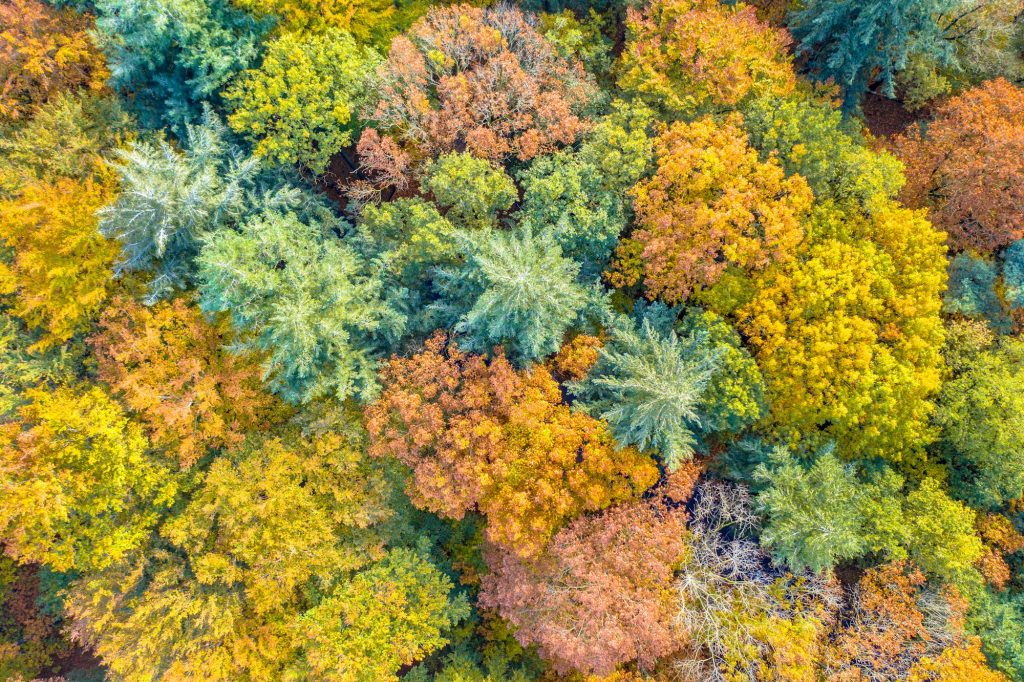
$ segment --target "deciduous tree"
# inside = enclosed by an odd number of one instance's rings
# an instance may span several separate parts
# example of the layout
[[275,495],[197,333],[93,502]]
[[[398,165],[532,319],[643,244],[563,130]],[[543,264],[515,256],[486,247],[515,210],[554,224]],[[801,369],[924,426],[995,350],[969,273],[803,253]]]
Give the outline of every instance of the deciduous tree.
[[375,128],[365,131],[358,147],[364,169],[379,183],[405,186],[410,180],[409,170],[421,161],[464,147],[472,155],[500,162],[508,158],[527,160],[573,142],[590,126],[584,112],[595,95],[595,87],[578,63],[565,60],[516,7],[507,4],[484,9],[463,5],[431,8],[407,33],[393,40],[387,62],[381,70],[377,104],[366,115]]
[[91,16],[76,14],[72,9],[55,9],[37,0],[11,0],[0,7],[0,119],[23,119],[62,92],[78,89],[97,90],[102,88],[108,75],[103,58],[94,45],[87,31],[91,23]]
[[487,518],[486,537],[520,556],[536,555],[560,527],[582,512],[600,510],[618,501],[631,499],[656,482],[657,470],[650,458],[630,448],[618,449],[605,425],[562,404],[559,388],[543,365],[518,373],[500,352],[488,363],[482,356],[466,354],[437,334],[428,341],[423,351],[410,359],[394,358],[383,368],[381,382],[385,387],[381,398],[366,410],[371,455],[395,457],[413,469],[408,491],[416,505],[448,517],[461,518],[469,509],[478,508]]
[[788,35],[758,20],[754,8],[743,4],[725,5],[712,0],[655,0],[642,9],[628,8],[626,20],[627,41],[619,63],[618,86],[673,117],[688,117],[738,107],[748,96],[760,94],[785,94],[793,89],[795,77],[787,51]]
[[380,60],[376,52],[369,48],[357,45],[351,35],[333,28],[322,35],[287,33],[267,43],[260,66],[238,74],[223,96],[232,112],[227,121],[233,130],[254,143],[256,155],[276,164],[301,164],[318,174],[324,172],[332,155],[349,145],[358,128],[355,113],[369,96],[369,81]]
[[675,123],[654,141],[659,164],[654,176],[637,184],[632,191],[638,226],[631,238],[641,243],[645,289],[650,298],[657,296],[671,304],[682,302],[696,289],[715,283],[729,265],[752,269],[763,268],[771,262],[790,259],[803,236],[803,221],[813,198],[805,181],[797,175],[787,178],[774,160],[762,163],[741,129],[742,118],[736,115],[721,125],[709,117],[693,123]]
[[1019,218],[1024,206],[1024,90],[1001,78],[984,84],[944,103],[926,127],[916,123],[895,142],[896,150],[907,169],[907,183],[901,196],[910,206],[927,207],[936,226],[946,231],[953,247],[988,252],[1024,237],[1024,227]]
[[232,353],[223,347],[224,340],[230,337],[230,326],[225,318],[209,323],[197,309],[181,298],[147,307],[124,297],[117,297],[109,304],[91,341],[98,364],[98,375],[141,419],[148,429],[154,444],[168,449],[184,469],[205,455],[208,449],[239,445],[249,431],[264,431],[287,413],[264,389],[261,383],[260,358],[250,353]]

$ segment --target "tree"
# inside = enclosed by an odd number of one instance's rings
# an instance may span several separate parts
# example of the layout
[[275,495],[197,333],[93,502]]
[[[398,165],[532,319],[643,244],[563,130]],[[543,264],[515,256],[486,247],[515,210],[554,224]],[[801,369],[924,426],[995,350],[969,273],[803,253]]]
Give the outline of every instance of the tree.
[[410,359],[394,358],[382,369],[383,396],[367,408],[366,421],[371,440],[369,452],[376,457],[394,457],[413,470],[407,489],[415,505],[450,518],[461,519],[467,510],[477,508],[487,518],[486,537],[523,557],[538,554],[559,528],[584,511],[596,511],[638,495],[657,481],[657,470],[651,459],[631,448],[617,448],[605,424],[571,410],[561,402],[560,388],[542,365],[518,373],[500,352],[488,363],[482,356],[466,354],[439,334],[428,340],[423,351]]
[[318,174],[323,173],[332,155],[349,145],[358,129],[354,114],[369,96],[369,78],[381,59],[373,49],[358,46],[350,34],[333,28],[323,34],[305,34],[287,33],[269,42],[258,68],[246,70],[237,75],[223,96],[232,112],[228,119],[231,129],[253,142],[255,154],[275,164],[301,164]]
[[445,216],[457,226],[474,229],[496,226],[498,214],[509,209],[518,198],[518,192],[511,178],[501,168],[496,168],[486,159],[476,158],[469,154],[448,153],[428,163],[424,168],[423,189],[431,193],[435,201],[445,212]]
[[928,208],[935,225],[948,233],[951,245],[957,248],[991,252],[1024,236],[1019,216],[1024,200],[1024,91],[1000,78],[984,84],[942,104],[926,128],[916,123],[896,140],[895,147],[906,168],[908,180],[901,197],[911,206]]
[[698,115],[736,108],[749,96],[768,93],[782,95],[794,89],[795,77],[786,49],[788,35],[758,20],[754,9],[741,3],[724,6],[713,0],[656,0],[642,9],[628,8],[626,18],[627,40],[619,63],[618,86],[674,118],[690,118]]
[[687,649],[673,666],[682,678],[725,682],[768,679],[797,680],[815,679],[814,665],[840,598],[834,584],[816,577],[766,570],[766,558],[756,545],[757,520],[745,489],[716,482],[700,483],[688,506],[692,509],[687,552],[675,578],[677,623],[689,637]]
[[395,3],[388,0],[236,0],[236,5],[258,16],[269,15],[278,18],[278,25],[290,33],[311,35],[318,34],[328,34],[335,28],[350,34],[361,42],[372,40],[383,45],[396,28]]
[[148,452],[149,444],[139,426],[127,418],[119,406],[99,388],[76,390],[62,387],[52,390],[42,387],[28,391],[28,404],[21,408],[18,421],[4,423],[0,439],[0,468],[6,481],[0,503],[0,526],[7,552],[22,563],[40,562],[58,571],[100,569],[111,565],[144,544],[158,517],[158,510],[172,502],[176,486],[167,466]]
[[810,68],[822,80],[832,80],[843,89],[847,111],[857,107],[863,94],[877,82],[887,96],[894,97],[894,79],[897,73],[906,68],[911,55],[920,55],[947,63],[953,58],[951,46],[943,39],[942,30],[936,22],[938,14],[952,10],[955,0],[899,0],[892,2],[878,0],[829,2],[824,0],[811,0],[789,15],[790,29],[798,42],[797,54],[807,54]]
[[1002,274],[1004,286],[1004,296],[1008,304],[1015,308],[1024,308],[1024,240],[1018,240],[1010,245],[1003,253]]
[[119,250],[117,243],[104,238],[97,230],[96,211],[112,200],[114,185],[109,175],[104,179],[79,181],[57,178],[53,183],[41,181],[28,185],[13,199],[0,202],[0,240],[14,251],[10,264],[0,264],[0,287],[15,294],[13,312],[24,320],[29,327],[44,332],[34,348],[43,349],[66,342],[74,335],[87,329],[108,296],[113,266]]
[[13,198],[26,186],[35,183],[53,183],[61,179],[84,181],[90,178],[97,179],[105,175],[103,160],[129,132],[130,120],[117,98],[89,93],[71,95],[59,94],[36,110],[33,117],[0,138],[0,198]]
[[528,562],[510,552],[491,547],[485,554],[490,571],[484,576],[479,603],[485,608],[494,608],[516,628],[516,637],[524,646],[537,645],[541,656],[553,662],[555,670],[563,674],[575,670],[594,675],[608,675],[620,664],[635,661],[641,669],[651,669],[658,659],[679,650],[685,640],[685,632],[675,623],[672,582],[677,564],[687,553],[686,515],[683,507],[665,507],[665,501],[657,497],[650,501],[639,501],[614,507],[594,516],[582,517],[559,532],[541,556]]
[[967,317],[984,320],[991,324],[993,328],[1002,331],[1008,331],[1010,320],[996,290],[999,273],[995,264],[983,258],[961,253],[952,258],[949,264],[949,287],[943,297],[943,308],[945,312],[959,314]]
[[449,600],[452,584],[450,579],[431,564],[408,549],[398,549],[391,552],[383,559],[338,588],[320,604],[303,615],[296,627],[308,641],[304,667],[310,676],[330,682],[374,682],[378,680],[397,680],[400,668],[447,644],[446,632],[470,613],[466,602]]
[[365,114],[374,127],[364,131],[358,147],[363,168],[378,185],[406,186],[411,178],[410,172],[420,162],[463,147],[474,156],[500,162],[512,157],[525,161],[574,142],[590,125],[583,114],[595,95],[595,87],[578,63],[563,59],[517,8],[507,4],[485,9],[463,5],[434,7],[405,34],[393,40],[387,62],[381,70],[377,104]]
[[681,339],[674,332],[662,333],[656,330],[647,319],[639,330],[629,321],[620,321],[608,342],[600,349],[597,362],[586,377],[569,385],[580,409],[607,422],[620,445],[659,452],[669,469],[674,469],[691,457],[697,441],[695,433],[702,425],[702,415],[699,411],[705,391],[717,368],[720,351],[704,347],[702,338],[690,335]]
[[293,213],[270,213],[248,219],[235,231],[221,231],[209,236],[197,261],[201,308],[208,314],[228,312],[239,335],[237,347],[261,351],[266,357],[265,374],[272,389],[288,401],[299,403],[327,396],[369,398],[375,393],[376,354],[401,335],[405,319],[381,298],[381,278],[367,271],[357,253],[331,232],[332,224],[301,220]]
[[598,120],[575,153],[566,151],[538,157],[517,176],[524,193],[517,215],[521,224],[535,233],[551,233],[565,255],[581,263],[581,276],[594,279],[605,269],[620,234],[626,227],[630,209],[624,192],[644,175],[653,152],[653,144],[647,132],[653,114],[644,108],[615,102],[611,114]]
[[863,491],[849,465],[845,465],[830,451],[817,456],[809,468],[800,465],[785,448],[774,449],[770,459],[770,469],[762,464],[755,472],[755,478],[766,487],[757,497],[757,507],[766,519],[760,542],[779,560],[795,571],[809,570],[818,573],[831,569],[840,561],[856,558],[866,550],[862,504]]
[[203,102],[211,100],[216,103],[220,90],[237,73],[252,66],[258,56],[260,40],[269,27],[269,21],[258,21],[226,0],[95,0],[96,40],[106,56],[111,73],[110,86],[126,95],[141,123],[150,129],[172,124],[178,133],[183,133],[185,124],[198,122],[204,114]]
[[979,682],[1008,682],[1009,678],[1001,673],[991,669],[981,649],[981,641],[977,638],[971,638],[967,644],[955,647],[949,647],[936,657],[922,657],[909,672],[908,682],[955,682],[959,680],[975,680]]
[[856,119],[845,117],[830,103],[799,93],[783,97],[760,97],[744,108],[744,123],[752,146],[759,151],[762,162],[774,157],[788,175],[799,175],[805,179],[819,202],[829,200],[870,209],[878,199],[895,199],[905,182],[903,169],[898,159],[890,152],[869,147]]
[[728,266],[758,270],[774,261],[790,259],[803,236],[802,222],[811,205],[812,194],[800,176],[786,177],[774,160],[762,164],[741,129],[742,118],[736,115],[720,125],[709,117],[693,123],[675,123],[654,141],[659,165],[654,176],[637,184],[632,191],[638,226],[631,238],[642,245],[645,290],[650,298],[657,296],[671,304],[684,302],[693,290],[716,283]]
[[551,236],[523,229],[515,232],[494,231],[459,233],[456,243],[466,259],[464,263],[440,269],[436,276],[441,298],[439,305],[443,318],[452,322],[460,336],[460,343],[467,351],[488,352],[496,345],[503,345],[515,362],[526,363],[557,352],[565,333],[576,325],[587,309],[601,306],[598,295],[577,282],[579,264],[564,257]]
[[962,503],[951,499],[933,478],[925,477],[917,489],[908,494],[905,505],[909,556],[924,572],[948,581],[964,578],[984,552],[984,547],[975,530],[973,510]]
[[[67,603],[81,637],[95,648],[113,672],[127,680],[200,678],[213,681],[303,678],[311,674],[308,668],[338,652],[337,636],[349,640],[353,656],[379,628],[399,634],[403,627],[421,627],[424,652],[444,643],[431,634],[459,619],[465,607],[446,603],[450,584],[433,566],[386,548],[390,485],[384,473],[366,458],[358,424],[348,417],[327,413],[317,416],[300,431],[297,425],[275,432],[250,436],[243,445],[216,459],[201,478],[191,500],[162,526],[158,543],[134,560],[85,577],[74,586]],[[408,653],[400,647],[396,657],[380,660],[381,668]],[[366,588],[387,575],[397,580],[380,582],[376,594]],[[369,614],[362,614],[368,601],[380,607]],[[378,639],[378,652],[392,644]]]
[[123,255],[117,267],[117,272],[152,271],[148,302],[153,302],[193,282],[192,261],[204,236],[225,227],[234,227],[246,216],[264,209],[297,207],[305,199],[296,188],[288,186],[272,189],[260,182],[258,159],[246,155],[227,138],[227,130],[219,118],[207,109],[203,124],[187,127],[181,151],[161,138],[154,144],[141,141],[117,152],[116,169],[121,181],[120,193],[114,203],[100,211],[100,232],[109,238],[116,238],[123,243]]
[[17,120],[30,117],[38,107],[52,100],[60,93],[81,88],[95,91],[102,88],[108,75],[102,56],[95,47],[87,32],[91,22],[89,15],[79,15],[69,9],[54,9],[37,0],[11,0],[0,6],[0,69],[0,120]]
[[200,311],[181,298],[147,307],[118,296],[108,306],[91,341],[98,366],[98,376],[136,413],[147,428],[154,445],[167,448],[183,468],[189,468],[210,449],[239,445],[249,431],[265,430],[286,415],[286,410],[264,391],[261,383],[260,358],[250,353],[236,354],[222,349],[222,339],[229,336],[230,324],[222,318],[211,324],[204,319]]
[[705,439],[715,433],[736,434],[760,419],[766,410],[765,384],[756,363],[744,346],[736,330],[723,318],[712,312],[693,307],[675,327],[680,336],[700,338],[705,351],[716,355],[716,368],[705,389],[698,412],[702,417],[697,430]]
[[921,457],[923,446],[935,438],[927,419],[934,408],[932,398],[940,386],[943,331],[939,314],[941,293],[945,285],[945,259],[941,233],[933,230],[922,214],[884,203],[869,215],[847,214],[825,207],[816,212],[811,229],[815,237],[799,258],[773,266],[757,276],[750,299],[735,311],[739,331],[746,336],[766,382],[772,430],[794,442],[801,439],[814,448],[831,436],[844,457],[881,457],[910,466]]
[[971,502],[984,508],[993,508],[1024,495],[1024,455],[1020,447],[1021,416],[1024,412],[1024,402],[1016,387],[1024,372],[1024,344],[1008,338],[995,348],[977,353],[963,372],[946,383],[940,396],[937,420],[942,427],[945,438],[953,449],[952,462],[957,492]]
[[829,680],[866,679],[917,679],[930,680],[932,677],[916,677],[932,666],[935,658],[949,658],[947,653],[971,644],[963,631],[963,614],[966,604],[955,589],[947,588],[938,591],[926,583],[924,574],[909,562],[895,562],[868,569],[860,578],[851,593],[849,610],[838,619],[832,643],[826,651],[825,668]]

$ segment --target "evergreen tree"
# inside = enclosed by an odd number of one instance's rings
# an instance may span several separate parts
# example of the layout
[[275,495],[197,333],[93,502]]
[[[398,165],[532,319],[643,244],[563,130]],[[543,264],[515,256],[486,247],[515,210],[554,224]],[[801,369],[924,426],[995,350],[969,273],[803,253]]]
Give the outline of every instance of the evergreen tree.
[[324,396],[367,398],[375,392],[376,355],[401,335],[405,319],[382,300],[382,284],[379,276],[368,274],[357,253],[333,234],[338,226],[313,220],[304,222],[292,213],[269,213],[246,220],[237,231],[221,231],[208,236],[198,261],[201,306],[206,313],[229,312],[239,335],[238,346],[260,349],[267,355],[266,374],[272,389],[291,402],[305,402]]
[[589,414],[607,421],[621,446],[634,445],[643,450],[659,450],[668,468],[673,470],[691,457],[697,442],[696,432],[702,428],[704,416],[699,411],[704,393],[718,365],[720,353],[706,349],[704,338],[691,335],[681,339],[673,332],[662,334],[645,318],[639,331],[630,321],[619,321],[609,342],[600,350],[597,363],[583,380],[570,384],[570,389],[578,398],[578,406]]
[[548,234],[537,235],[527,229],[514,232],[487,231],[458,234],[459,247],[465,254],[465,263],[438,271],[438,285],[443,299],[438,306],[443,317],[451,321],[462,336],[460,346],[469,351],[487,353],[497,344],[504,345],[510,357],[525,363],[553,354],[559,349],[565,332],[577,325],[581,316],[587,309],[602,306],[596,295],[576,282],[579,264],[562,256],[561,249]]
[[877,82],[881,82],[882,92],[888,96],[894,96],[894,79],[897,73],[906,68],[911,55],[919,54],[941,61],[953,59],[952,47],[944,39],[936,18],[940,13],[949,11],[956,5],[955,0],[811,0],[789,17],[790,29],[798,42],[797,52],[809,56],[809,65],[821,80],[833,79],[844,90],[844,105],[847,111],[858,106],[862,95]]

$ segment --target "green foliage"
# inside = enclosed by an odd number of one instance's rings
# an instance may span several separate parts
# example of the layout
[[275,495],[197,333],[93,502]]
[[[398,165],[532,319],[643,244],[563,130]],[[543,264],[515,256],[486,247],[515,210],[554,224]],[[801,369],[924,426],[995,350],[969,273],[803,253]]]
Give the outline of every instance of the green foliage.
[[810,0],[789,16],[790,29],[798,43],[797,52],[809,56],[809,65],[821,80],[831,79],[844,89],[846,109],[856,108],[864,92],[879,82],[884,93],[894,97],[894,79],[897,73],[906,68],[911,55],[921,55],[947,63],[953,58],[952,47],[944,40],[942,29],[937,22],[938,14],[953,10],[956,0],[846,0],[835,2],[828,0]]
[[106,55],[111,73],[110,86],[125,93],[143,125],[154,128],[169,124],[179,128],[186,123],[197,121],[202,114],[204,101],[217,101],[218,91],[238,72],[252,65],[258,56],[260,39],[269,27],[269,22],[257,20],[231,5],[230,0],[95,0],[97,42]]
[[239,335],[238,346],[257,349],[267,354],[266,377],[272,389],[291,402],[306,402],[322,396],[367,398],[375,393],[376,352],[400,336],[405,320],[382,300],[381,278],[369,273],[356,252],[329,232],[334,225],[301,220],[294,213],[270,213],[244,221],[237,232],[221,231],[209,236],[197,261],[201,295],[200,304],[206,313],[229,312]]
[[311,643],[307,651],[306,660],[311,677],[324,680],[371,682],[399,679],[396,674],[401,666],[411,663],[448,642],[442,633],[468,615],[469,607],[464,599],[449,600],[452,583],[446,576],[411,550],[399,549],[391,552],[383,559],[338,588],[298,621],[297,628]]
[[580,265],[563,257],[560,248],[550,236],[525,229],[513,232],[483,231],[458,233],[458,244],[466,259],[464,263],[438,270],[438,285],[442,298],[439,308],[443,317],[451,321],[461,337],[459,343],[466,351],[488,353],[497,345],[503,345],[510,356],[524,364],[558,351],[565,333],[578,324],[580,316],[589,308],[601,303],[594,301],[594,295],[576,281]]
[[201,125],[187,125],[183,149],[179,150],[164,139],[135,142],[127,150],[118,150],[116,167],[121,183],[121,190],[116,201],[99,212],[101,233],[122,242],[123,253],[117,272],[148,271],[152,273],[148,301],[155,301],[191,284],[194,278],[192,261],[204,237],[221,229],[235,226],[245,217],[259,211],[277,208],[298,208],[308,200],[296,187],[286,186],[270,190],[259,174],[259,162],[232,143],[222,122],[208,110]]
[[744,111],[745,123],[751,142],[760,152],[763,160],[776,153],[787,174],[798,174],[805,178],[819,201],[856,202],[861,206],[870,206],[874,200],[895,198],[905,181],[901,164],[890,152],[869,150],[857,125],[827,103],[806,95],[796,94],[785,98],[771,97],[755,100]]
[[998,272],[996,265],[988,260],[962,252],[954,257],[949,264],[949,286],[943,297],[943,308],[945,312],[956,313],[973,318],[986,320],[997,330],[1008,331],[1009,321],[996,291]]
[[467,153],[450,153],[439,157],[424,168],[423,188],[432,194],[436,202],[445,212],[445,216],[459,228],[477,229],[496,226],[498,213],[509,209],[519,196],[512,180],[501,168],[497,168],[488,160],[475,157]]
[[577,407],[608,422],[617,441],[623,446],[634,445],[641,449],[658,451],[669,469],[675,469],[692,456],[704,418],[700,411],[706,390],[719,364],[721,352],[707,349],[704,337],[691,335],[681,338],[675,332],[659,333],[646,318],[639,329],[629,321],[619,321],[609,342],[600,349],[597,363],[583,380],[570,384],[570,389],[577,397]]
[[1005,288],[1004,295],[1007,302],[1012,306],[1016,308],[1024,307],[1024,240],[1018,240],[1009,246],[1003,253],[1002,274]]
[[907,551],[911,559],[925,572],[947,581],[955,581],[967,579],[974,563],[982,556],[984,549],[974,527],[974,511],[962,503],[951,499],[933,478],[925,478],[917,489],[908,494],[904,505],[905,513]]
[[973,357],[970,366],[944,386],[940,399],[937,420],[943,427],[945,438],[954,450],[952,465],[956,476],[958,493],[975,504],[991,509],[1024,494],[1024,451],[1020,448],[1024,434],[1024,400],[1019,385],[1024,378],[1024,343],[1014,338],[1009,338],[994,349],[982,351]]
[[223,95],[232,112],[228,120],[230,127],[255,145],[255,154],[275,164],[302,164],[318,174],[324,173],[331,156],[350,144],[359,127],[355,112],[368,97],[370,77],[382,58],[370,48],[358,46],[349,33],[332,28],[323,34],[305,34],[287,33],[268,43],[260,67],[241,72]]
[[712,312],[693,308],[681,321],[676,330],[683,336],[693,336],[701,339],[706,351],[717,356],[716,368],[708,383],[698,411],[702,416],[700,432],[705,435],[719,432],[738,433],[758,420],[766,410],[765,386],[761,373],[749,352],[743,345],[738,333],[726,320]]

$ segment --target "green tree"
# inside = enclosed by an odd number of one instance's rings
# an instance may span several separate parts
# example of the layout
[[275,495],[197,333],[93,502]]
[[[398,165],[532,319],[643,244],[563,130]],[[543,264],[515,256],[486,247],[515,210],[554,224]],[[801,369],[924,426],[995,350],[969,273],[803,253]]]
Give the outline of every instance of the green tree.
[[961,502],[951,499],[935,480],[930,477],[923,479],[919,487],[908,495],[904,504],[908,555],[925,572],[947,581],[966,579],[974,563],[984,554],[984,547],[975,530],[974,522],[975,512]]
[[366,398],[375,392],[376,354],[401,335],[405,319],[383,300],[381,277],[369,272],[356,252],[332,233],[334,225],[313,220],[304,222],[292,213],[269,213],[246,220],[237,231],[221,231],[209,236],[197,261],[201,308],[208,313],[229,312],[239,336],[239,346],[262,350],[267,356],[266,375],[272,389],[291,402],[305,402],[323,396]]
[[255,154],[275,164],[302,164],[318,174],[323,173],[332,155],[350,144],[360,127],[354,113],[369,96],[369,79],[382,58],[370,48],[358,46],[349,33],[332,28],[323,34],[305,34],[287,33],[268,43],[260,67],[240,73],[223,96],[232,112],[228,119],[230,128],[255,144]]
[[995,348],[978,353],[962,373],[946,383],[940,396],[936,420],[942,425],[945,438],[953,449],[952,462],[957,492],[973,503],[984,507],[993,508],[1020,497],[1024,491],[1024,452],[1020,446],[1024,435],[1024,397],[1019,388],[1024,376],[1024,344],[1014,338],[1008,338]]
[[580,316],[593,306],[601,306],[596,294],[577,283],[579,264],[562,256],[561,249],[548,234],[535,234],[529,230],[507,232],[490,230],[458,234],[459,247],[466,255],[465,263],[438,271],[438,285],[442,298],[439,307],[443,317],[451,321],[461,335],[460,346],[467,351],[488,353],[497,344],[505,345],[510,357],[525,363],[557,352],[566,331],[578,324]]
[[898,72],[906,68],[911,55],[923,55],[945,63],[953,58],[952,47],[943,39],[942,30],[936,20],[940,13],[952,11],[956,0],[810,0],[789,17],[790,29],[798,42],[797,53],[808,55],[810,68],[823,80],[832,79],[844,89],[846,109],[856,108],[864,92],[878,82],[887,96],[894,96],[894,79]]
[[639,331],[629,320],[619,321],[609,341],[600,349],[597,362],[589,374],[580,381],[570,384],[570,390],[577,396],[579,408],[608,422],[617,441],[623,446],[634,445],[643,450],[658,450],[669,469],[674,469],[692,456],[703,417],[700,411],[704,394],[717,368],[720,353],[704,347],[703,338],[691,335],[680,339],[675,332],[661,333],[645,318]]
[[96,38],[106,56],[111,73],[110,86],[126,94],[142,124],[151,128],[173,125],[180,131],[183,124],[200,120],[204,101],[218,102],[218,93],[234,74],[252,65],[258,56],[259,42],[271,23],[255,19],[226,0],[95,0]]
[[138,141],[125,150],[118,150],[116,167],[121,183],[120,194],[114,203],[100,211],[99,232],[122,242],[122,256],[117,272],[150,271],[154,274],[149,284],[149,301],[153,302],[193,282],[192,261],[204,236],[224,227],[233,227],[245,216],[262,209],[297,206],[305,199],[297,188],[285,186],[274,191],[260,185],[258,159],[245,154],[228,139],[227,128],[208,109],[203,124],[186,127],[186,135],[180,151],[162,138],[153,143]]
[[500,167],[496,167],[488,160],[475,157],[467,153],[449,153],[439,157],[425,166],[422,187],[431,193],[439,206],[445,210],[445,216],[458,227],[477,229],[497,226],[498,212],[507,211],[518,198],[518,192],[512,180]]

